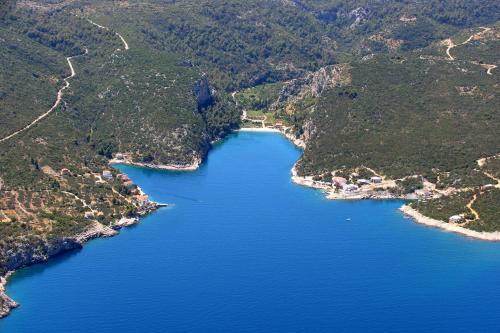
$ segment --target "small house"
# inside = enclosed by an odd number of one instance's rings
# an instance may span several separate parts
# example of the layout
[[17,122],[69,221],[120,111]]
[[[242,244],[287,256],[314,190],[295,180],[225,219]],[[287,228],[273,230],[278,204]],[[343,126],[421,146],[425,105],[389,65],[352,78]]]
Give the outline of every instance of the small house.
[[416,189],[414,193],[420,199],[428,199],[432,197],[432,193],[426,190],[420,189]]
[[102,177],[108,180],[110,180],[114,177],[113,176],[112,172],[108,170],[104,170],[102,173]]
[[89,211],[87,212],[85,212],[84,217],[87,219],[93,219],[94,217],[94,216],[93,212]]
[[122,183],[126,183],[131,181],[131,180],[127,175],[123,174],[118,174],[117,177]]
[[347,184],[343,186],[343,190],[347,192],[355,192],[359,190],[359,187],[357,185],[351,184]]
[[138,203],[141,207],[145,206],[149,204],[149,197],[146,195],[138,195],[136,198],[136,199]]
[[61,171],[61,175],[64,176],[70,176],[72,175],[70,170],[66,168],[63,168]]
[[401,16],[399,20],[402,22],[409,23],[413,23],[417,21],[417,17],[415,16],[408,16],[405,15]]
[[122,160],[124,159],[124,155],[121,153],[116,153],[115,158],[117,160]]
[[450,217],[449,220],[450,223],[460,223],[464,221],[464,220],[463,216],[459,215],[454,215]]
[[381,177],[373,176],[375,177],[371,177],[370,180],[372,183],[377,184],[381,183],[382,181]]
[[370,184],[370,181],[366,179],[359,179],[356,181],[357,185],[361,186]]
[[444,195],[448,195],[448,196],[453,194],[454,192],[455,194],[456,189],[453,187],[449,187],[444,190]]
[[131,181],[127,181],[122,183],[124,187],[125,186],[128,189],[130,189],[136,185]]
[[333,177],[332,180],[332,184],[337,188],[343,188],[343,186],[347,184],[347,179],[346,179],[342,177]]

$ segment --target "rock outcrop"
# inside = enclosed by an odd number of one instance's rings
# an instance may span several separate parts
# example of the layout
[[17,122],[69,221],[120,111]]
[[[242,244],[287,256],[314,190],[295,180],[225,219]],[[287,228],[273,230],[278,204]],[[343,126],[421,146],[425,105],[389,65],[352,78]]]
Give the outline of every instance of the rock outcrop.
[[75,236],[74,240],[82,246],[86,242],[92,239],[100,237],[111,237],[116,235],[117,231],[109,227],[97,222],[96,221],[93,225],[83,232]]
[[368,17],[369,12],[366,8],[362,7],[359,7],[347,13],[347,17],[352,20],[352,22],[350,26],[351,30],[359,26],[364,23],[364,22]]
[[199,111],[209,106],[213,103],[213,98],[211,89],[208,82],[208,78],[205,73],[200,79],[196,81],[193,88],[193,92],[196,98],[198,109]]
[[19,305],[5,294],[5,286],[8,276],[15,270],[35,264],[45,262],[50,258],[69,251],[82,248],[83,244],[91,239],[99,237],[108,237],[116,235],[117,231],[114,230],[95,221],[89,228],[73,237],[69,237],[58,239],[39,236],[29,238],[18,238],[10,249],[0,254],[0,266],[2,270],[1,274],[6,274],[0,278],[0,318],[5,317],[11,310]]
[[51,238],[39,236],[37,237],[34,236],[29,239],[25,238],[16,239],[15,245],[4,253],[0,253],[1,257],[1,265],[3,272],[16,270],[30,265],[47,261],[50,258],[65,252],[81,248],[84,243],[91,239],[99,237],[108,237],[116,235],[116,231],[95,221],[89,228],[73,237],[57,238]]
[[9,272],[4,276],[0,277],[0,318],[2,318],[8,315],[11,310],[19,306],[19,304],[17,303],[8,296],[5,293],[5,286],[7,282],[7,279],[11,273]]
[[346,64],[336,64],[334,65],[326,66],[319,69],[318,71],[310,73],[304,77],[289,81],[282,89],[276,103],[273,107],[280,105],[278,104],[288,103],[300,99],[309,94],[313,97],[319,97],[325,91],[332,88],[345,86],[351,84],[350,65]]

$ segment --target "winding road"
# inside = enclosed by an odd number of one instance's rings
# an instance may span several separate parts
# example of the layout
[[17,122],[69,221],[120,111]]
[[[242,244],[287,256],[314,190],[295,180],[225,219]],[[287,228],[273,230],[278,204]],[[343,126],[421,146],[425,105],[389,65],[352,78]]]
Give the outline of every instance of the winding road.
[[[7,136],[0,139],[0,144],[8,140],[29,129],[45,118],[53,112],[60,104],[62,100],[64,90],[66,90],[70,85],[69,79],[70,79],[76,76],[76,72],[72,63],[71,59],[78,57],[88,54],[88,49],[86,49],[84,53],[66,58],[69,67],[71,72],[69,76],[63,79],[64,83],[62,87],[58,90],[55,101],[53,105],[49,110],[38,117],[29,124],[17,131],[12,133]],[[114,33],[118,36],[124,45],[125,50],[129,50],[129,46],[125,39],[118,32]],[[102,29],[106,30],[110,30],[109,28],[98,24],[87,18],[86,20],[90,23]],[[116,50],[119,51],[120,49]]]
[[478,195],[476,194],[474,194],[472,199],[471,200],[466,206],[470,211],[474,217],[474,220],[479,220],[480,218],[480,216],[478,212],[473,208],[473,204],[476,202]]
[[64,84],[59,90],[56,95],[56,99],[53,105],[48,111],[41,115],[26,126],[19,130],[5,137],[0,139],[0,143],[4,142],[29,129],[49,115],[60,105],[62,98],[64,90],[68,88],[70,85],[69,79],[73,78],[77,74],[71,61],[73,58],[85,55],[88,53],[88,49],[86,49],[85,53],[69,57],[66,58],[68,65],[70,69],[71,73],[68,77],[64,78]]
[[[247,111],[244,109],[242,109],[242,113],[241,120],[244,121],[248,121],[261,124],[262,129],[263,128],[266,128],[265,123],[267,119],[267,117],[268,116],[264,115],[264,119],[253,119],[249,117],[248,116]],[[239,92],[233,92],[231,95],[233,100],[238,108],[239,105],[238,100],[237,101],[236,94]]]
[[[475,193],[472,198],[466,206],[474,216],[475,220],[479,220],[480,216],[478,212],[473,208],[474,203],[478,200],[478,195],[479,194]],[[482,158],[476,161],[479,167],[482,168],[484,167],[489,159],[493,159],[498,157],[500,155],[495,155],[495,156],[484,158]],[[486,171],[483,171],[483,174],[493,180],[497,182],[494,184],[495,188],[500,188],[500,179],[499,179],[490,173]]]
[[448,47],[446,51],[447,57],[452,61],[456,59],[451,55],[451,50],[456,47],[459,46],[467,44],[473,39],[477,36],[479,36],[491,30],[491,28],[487,27],[481,27],[479,28],[484,30],[483,31],[476,33],[472,34],[467,40],[463,42],[458,44],[454,44],[454,42],[450,38],[446,40]]
[[[448,57],[448,60],[453,61],[456,59],[452,56],[451,51],[455,47],[468,44],[471,40],[492,30],[492,28],[488,27],[480,27],[480,29],[484,29],[483,30],[477,33],[472,34],[468,39],[461,43],[457,44],[454,43],[451,38],[449,38],[444,41],[446,46],[447,46],[446,53]],[[479,64],[486,69],[486,73],[489,75],[493,75],[492,70],[496,68],[497,68],[497,66],[493,64]]]
[[71,196],[76,199],[76,200],[81,202],[84,208],[88,208],[94,215],[96,212],[90,205],[86,203],[87,202],[75,194],[67,191],[60,191],[63,193]]
[[485,67],[487,70],[487,74],[489,75],[493,75],[493,73],[491,71],[496,68],[497,68],[497,65],[489,64],[484,65],[482,66]]
[[[88,18],[86,20],[90,23],[104,30],[108,31],[111,30],[107,27],[101,25],[97,23]],[[129,50],[129,46],[128,44],[122,35],[117,32],[114,33],[120,38],[120,39],[124,45],[125,50]]]

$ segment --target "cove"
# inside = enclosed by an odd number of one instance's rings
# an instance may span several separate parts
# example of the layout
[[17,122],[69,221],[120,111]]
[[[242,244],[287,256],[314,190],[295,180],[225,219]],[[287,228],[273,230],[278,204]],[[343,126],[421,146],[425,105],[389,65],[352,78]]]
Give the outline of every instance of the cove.
[[500,306],[500,244],[479,241],[419,225],[403,217],[397,209],[402,201],[327,201],[321,192],[292,184],[289,171],[301,153],[281,135],[270,133],[242,133],[233,135],[215,148],[204,165],[196,172],[168,172],[118,165],[156,201],[174,204],[143,219],[139,225],[123,230],[117,238],[93,240],[80,251],[61,256],[46,264],[34,266],[16,273],[7,286],[8,294],[22,305],[8,317],[0,321],[0,332],[16,333],[53,332],[366,332],[497,331]]

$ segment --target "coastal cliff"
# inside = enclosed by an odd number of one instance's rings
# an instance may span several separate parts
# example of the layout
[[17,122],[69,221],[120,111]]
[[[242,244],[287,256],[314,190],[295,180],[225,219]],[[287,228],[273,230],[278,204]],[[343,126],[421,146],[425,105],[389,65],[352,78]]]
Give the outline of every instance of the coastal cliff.
[[193,92],[196,98],[198,110],[201,110],[209,106],[214,102],[211,89],[209,85],[207,74],[203,74],[201,78],[194,83]]
[[[305,151],[296,168],[295,181],[329,190],[329,199],[398,198],[427,200],[428,207],[416,209],[443,221],[457,214],[467,219],[464,226],[484,230],[500,230],[497,216],[500,191],[497,182],[500,159],[490,158],[498,153],[498,125],[497,60],[491,57],[499,39],[495,6],[468,1],[431,19],[429,4],[418,4],[415,10],[431,21],[409,17],[407,5],[396,6],[388,12],[385,5],[365,7],[353,3],[339,11],[331,10],[308,16],[299,5],[274,7],[275,2],[262,2],[251,11],[237,3],[228,11],[223,1],[207,8],[195,2],[164,1],[160,5],[119,3],[100,1],[61,1],[8,1],[0,11],[1,58],[12,66],[1,66],[0,77],[9,78],[0,94],[2,117],[0,128],[0,274],[45,260],[59,253],[81,247],[89,238],[109,236],[117,229],[137,222],[137,205],[128,199],[133,188],[115,178],[103,179],[109,161],[121,151],[126,157],[112,162],[171,170],[196,170],[209,151],[212,143],[239,126],[239,108],[229,101],[227,92],[251,87],[262,92],[265,108],[247,110],[252,124],[280,131]],[[375,175],[367,166],[388,177],[382,185],[365,184],[347,192],[339,186],[334,189],[333,177],[344,178],[350,185]],[[440,196],[454,198],[448,206],[433,207],[431,200]],[[384,51],[388,42],[402,42],[400,55]],[[421,37],[420,24],[437,29]],[[452,17],[460,17],[467,25],[445,23]],[[273,90],[278,90],[277,102],[269,106]],[[488,159],[484,166],[473,164],[479,157]],[[324,20],[338,23],[325,30]],[[424,182],[432,182],[436,188],[424,189]],[[382,22],[371,21],[378,15],[386,17]],[[447,44],[438,41],[446,36]]]
[[92,239],[100,237],[109,237],[117,235],[118,232],[113,229],[98,222],[95,222],[82,232],[71,237],[57,238],[51,238],[43,236],[36,237],[36,239],[30,238],[18,239],[12,249],[7,252],[1,253],[2,262],[1,263],[2,273],[5,274],[31,265],[48,261],[49,259],[62,253],[82,248],[85,243]]
[[0,319],[3,318],[9,314],[11,310],[19,306],[19,304],[17,303],[8,296],[5,292],[5,286],[7,282],[7,280],[11,274],[13,272],[9,272],[4,276],[0,276]]
[[95,221],[87,228],[83,231],[71,237],[59,238],[50,238],[41,236],[34,239],[18,239],[13,249],[5,253],[0,253],[1,263],[0,261],[3,276],[0,276],[0,318],[7,316],[12,309],[16,308],[20,305],[12,299],[6,294],[5,289],[8,279],[15,271],[36,264],[46,262],[54,257],[64,253],[82,248],[89,241],[96,238],[108,237],[112,237],[119,234],[118,230],[138,223],[140,217],[148,214],[166,205],[153,202],[137,208],[136,217],[128,218],[122,218],[114,222],[111,226],[107,226]]

